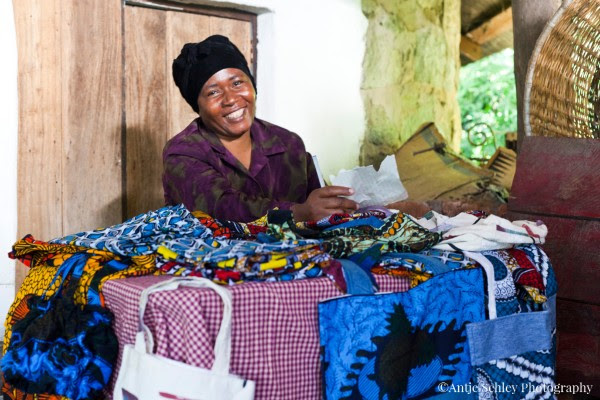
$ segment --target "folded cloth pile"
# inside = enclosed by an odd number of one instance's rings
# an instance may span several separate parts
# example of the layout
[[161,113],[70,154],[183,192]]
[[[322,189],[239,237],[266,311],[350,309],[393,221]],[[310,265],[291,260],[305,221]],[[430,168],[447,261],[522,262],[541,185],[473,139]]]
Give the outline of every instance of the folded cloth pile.
[[[508,400],[518,393],[521,398],[550,398],[552,394],[556,348],[554,313],[557,284],[549,259],[538,245],[544,242],[547,232],[546,226],[540,222],[519,221],[511,222],[493,215],[488,216],[480,212],[470,212],[451,218],[433,213],[418,221],[422,226],[442,235],[442,241],[417,253],[381,250],[383,246],[369,248],[369,258],[374,261],[370,273],[409,278],[411,290],[403,293],[394,293],[371,296],[343,296],[319,304],[322,371],[325,397],[332,398],[455,398],[457,393],[445,393],[440,387],[458,387],[469,384],[474,398]],[[499,393],[494,388],[513,385],[520,391]],[[473,305],[487,305],[473,312]]]
[[[13,351],[20,342],[19,337],[13,337],[13,327],[44,315],[32,314],[32,304],[58,304],[59,300],[47,301],[58,294],[58,289],[64,283],[69,284],[69,291],[60,295],[60,300],[74,315],[81,314],[86,306],[103,307],[102,285],[107,280],[139,275],[170,273],[180,275],[190,274],[204,276],[222,284],[231,284],[249,281],[272,281],[311,278],[329,275],[341,289],[345,287],[341,266],[328,251],[341,255],[348,255],[379,242],[390,248],[424,248],[436,243],[440,235],[428,232],[401,214],[383,221],[385,214],[376,211],[361,213],[335,215],[325,221],[314,221],[305,225],[294,223],[289,212],[275,210],[257,221],[243,224],[232,221],[216,220],[201,212],[191,212],[182,205],[147,212],[112,227],[82,232],[45,242],[26,236],[15,244],[9,256],[23,262],[30,270],[9,311],[5,325],[4,351]],[[43,387],[37,386],[32,374],[32,382],[7,380],[2,390],[9,399],[58,399],[67,397],[83,398],[92,392],[63,390],[57,381]],[[69,274],[60,275],[58,270],[76,260],[78,267],[76,278]],[[11,365],[8,358],[2,366],[9,376],[17,362],[28,362],[27,358],[13,359]],[[96,388],[108,381],[112,366],[108,365],[101,374],[104,378],[90,386]],[[80,368],[80,375],[72,377],[74,382],[89,375],[86,371],[89,366]],[[363,219],[369,223],[354,226],[344,225]],[[301,231],[317,233],[314,237],[303,238]],[[327,227],[341,227],[336,231],[324,232]],[[339,238],[346,233],[352,233],[351,238]],[[415,237],[413,230],[419,231],[420,237]],[[328,238],[319,238],[321,231]]]
[[[166,207],[140,215],[111,227],[82,232],[45,242],[27,236],[15,244],[10,255],[31,268],[9,311],[5,326],[4,351],[17,341],[12,336],[12,327],[29,315],[29,300],[45,295],[52,296],[69,276],[56,278],[58,271],[70,258],[76,256],[80,262],[79,273],[66,300],[79,307],[88,305],[103,306],[102,286],[106,280],[150,274],[192,275],[205,277],[222,284],[235,284],[246,282],[281,281],[329,276],[342,291],[346,288],[345,273],[358,268],[366,272],[353,275],[372,279],[371,273],[410,276],[413,287],[446,270],[457,268],[475,269],[480,264],[456,249],[477,250],[504,249],[519,243],[542,243],[545,236],[544,226],[525,222],[517,226],[493,216],[466,215],[452,220],[438,215],[417,222],[407,214],[371,210],[347,214],[336,214],[322,220],[296,223],[289,211],[273,210],[259,220],[248,223],[218,220],[199,211],[191,212],[180,205]],[[541,304],[545,299],[545,279],[536,268],[527,263],[536,253],[534,247],[511,249],[486,256],[491,260],[504,257],[502,265],[510,266],[506,272],[518,277],[510,307],[529,307],[529,299]],[[9,380],[1,390],[10,399],[58,399],[65,394],[46,393],[41,396],[27,392],[27,386],[15,387]],[[429,257],[427,263],[421,257]]]
[[430,212],[416,222],[422,226],[434,232],[443,232],[443,238],[441,242],[435,245],[435,248],[445,250],[454,250],[475,251],[494,250],[510,248],[519,244],[543,244],[548,231],[546,225],[541,221],[534,222],[528,221],[516,221],[512,222],[494,215],[488,216],[481,212],[461,213],[454,217],[448,217],[431,210]]
[[[407,251],[417,251],[430,247],[438,241],[441,236],[421,227],[404,214],[394,214],[387,218],[381,212],[372,212],[352,214],[337,214],[320,221],[298,224],[291,219],[291,213],[283,211],[269,214],[267,218],[266,231],[257,233],[255,241],[228,239],[213,236],[212,240],[181,238],[165,241],[157,250],[159,255],[157,265],[165,272],[177,275],[203,276],[221,283],[238,283],[244,281],[273,281],[299,279],[322,276],[335,263],[334,258],[347,258],[376,246],[383,252],[396,250]],[[226,225],[219,221],[211,220],[209,226]],[[343,287],[343,283],[338,282],[338,286]],[[332,278],[334,274],[326,273]]]

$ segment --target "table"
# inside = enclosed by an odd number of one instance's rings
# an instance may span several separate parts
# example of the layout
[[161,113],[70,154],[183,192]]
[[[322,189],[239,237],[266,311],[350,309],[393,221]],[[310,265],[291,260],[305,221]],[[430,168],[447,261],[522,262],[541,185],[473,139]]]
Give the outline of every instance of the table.
[[[322,395],[321,388],[317,305],[319,301],[342,295],[330,279],[324,277],[288,282],[246,283],[230,287],[233,299],[231,372],[256,382],[256,400],[301,400],[320,399]],[[154,335],[157,354],[204,368],[211,368],[213,360],[213,347],[222,316],[222,303],[217,294],[209,289],[181,288],[176,291],[156,293],[150,296],[144,319]],[[117,375],[124,344],[133,344],[138,327],[139,298],[143,289],[162,280],[169,279],[173,276],[147,276],[105,282],[103,289],[106,305],[114,314],[114,328],[119,341],[119,359],[113,375],[113,385]],[[404,291],[409,289],[409,279],[386,276],[375,276],[381,292]]]

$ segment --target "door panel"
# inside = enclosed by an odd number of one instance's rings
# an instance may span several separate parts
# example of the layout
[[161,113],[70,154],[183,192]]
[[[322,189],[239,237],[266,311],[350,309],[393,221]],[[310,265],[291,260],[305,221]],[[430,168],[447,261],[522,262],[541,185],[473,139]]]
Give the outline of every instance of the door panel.
[[210,16],[210,24],[211,34],[220,34],[228,37],[240,50],[248,62],[251,71],[252,71],[253,59],[252,30],[251,24],[245,21]]
[[[13,4],[17,37],[19,101],[18,188],[18,239],[29,233],[39,240],[47,240],[76,231],[114,224],[122,220],[121,147],[122,123],[122,62],[121,5],[120,1],[68,0],[14,0]],[[21,264],[16,271],[16,287],[20,286],[27,272]]]
[[171,70],[172,61],[178,56],[182,48],[185,43],[198,42],[211,35],[210,25],[209,27],[210,16],[187,13],[167,11],[167,28],[166,67],[168,70],[168,81],[167,79],[169,111],[167,116],[168,126],[167,138],[174,136],[182,130],[192,121],[197,118],[197,114],[191,108],[183,98],[173,80]]
[[167,136],[168,82],[171,78],[165,67],[165,50],[167,43],[166,12],[147,8],[126,6],[125,11],[125,71],[126,171],[125,177],[127,198],[127,216],[132,216],[161,204],[162,190],[155,181],[162,173],[161,153]]
[[119,117],[122,113],[122,52],[121,11],[120,5],[113,1],[78,0],[65,2],[63,7],[62,60],[63,77],[62,82],[63,103],[62,116],[63,146],[63,230],[65,234],[120,223],[123,214],[122,167],[122,122]]
[[[61,61],[60,42],[61,32],[55,27],[60,26],[61,6],[60,0],[51,0],[40,2],[36,0],[21,0],[13,2],[18,52],[18,80],[19,126],[17,175],[18,219],[17,238],[29,234],[41,239],[51,238],[62,234],[62,142],[61,119],[62,102],[61,91]],[[16,263],[15,280],[18,289],[27,273],[27,268],[20,263]]]
[[[18,238],[30,233],[38,239],[49,239],[62,234],[62,140],[61,29],[62,4],[60,0],[39,1],[35,0],[20,0],[13,2],[18,51],[19,132],[18,147]],[[17,281],[21,282],[25,272],[24,266],[17,269]]]

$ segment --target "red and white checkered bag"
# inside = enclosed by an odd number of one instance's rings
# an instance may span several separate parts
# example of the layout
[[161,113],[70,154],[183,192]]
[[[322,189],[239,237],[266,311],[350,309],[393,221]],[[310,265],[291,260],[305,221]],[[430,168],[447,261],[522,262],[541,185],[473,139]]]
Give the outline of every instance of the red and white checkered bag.
[[[113,394],[113,400],[162,400],[166,399],[181,400],[254,400],[255,383],[229,373],[231,349],[231,318],[232,302],[229,290],[203,278],[191,277],[180,277],[161,282],[145,289],[141,294],[140,305],[139,327],[134,346],[130,345],[125,346],[121,365]],[[180,286],[210,288],[219,294],[224,304],[222,323],[215,342],[215,358],[212,369],[208,370],[183,363],[153,354],[154,341],[150,331],[143,321],[144,314],[149,295],[157,292],[177,289]]]

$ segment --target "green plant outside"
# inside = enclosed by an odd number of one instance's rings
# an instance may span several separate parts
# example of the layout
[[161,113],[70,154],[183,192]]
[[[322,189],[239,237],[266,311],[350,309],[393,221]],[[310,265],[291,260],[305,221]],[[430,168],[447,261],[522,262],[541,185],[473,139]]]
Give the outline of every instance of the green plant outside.
[[[495,151],[494,138],[497,146],[504,146],[506,141],[506,133],[517,131],[517,117],[516,90],[514,74],[514,50],[509,48],[467,65],[461,68],[458,100],[461,111],[462,134],[461,145],[461,154],[469,159],[480,160],[491,158]],[[472,132],[471,136],[475,143],[484,145],[474,145],[469,142],[467,135],[468,129]]]

